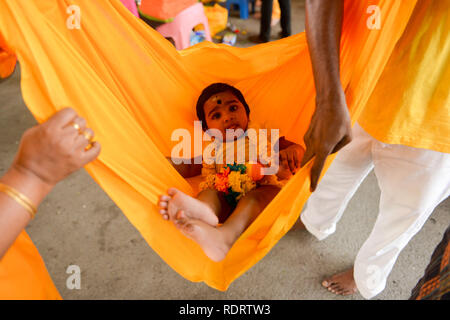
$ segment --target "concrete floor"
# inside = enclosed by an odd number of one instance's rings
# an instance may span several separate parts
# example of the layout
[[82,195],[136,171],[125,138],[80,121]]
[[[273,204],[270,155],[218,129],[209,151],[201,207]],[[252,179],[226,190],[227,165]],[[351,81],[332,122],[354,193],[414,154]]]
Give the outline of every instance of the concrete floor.
[[[237,47],[247,47],[255,45],[247,39],[250,36],[259,34],[260,26],[259,19],[255,19],[252,14],[247,20],[239,19],[239,10],[234,10],[230,13],[230,17],[229,21],[240,31],[237,35],[237,41],[235,45]],[[304,31],[305,27],[305,11],[304,0],[291,0],[292,30],[292,34],[296,34]],[[279,21],[276,25],[271,28],[271,41],[279,39],[278,35],[281,30],[281,28]],[[218,34],[223,35],[223,32]],[[217,41],[214,38],[213,41]]]
[[[283,238],[266,257],[233,283],[227,292],[219,292],[201,283],[191,283],[180,276],[164,263],[146,243],[117,207],[89,176],[85,171],[81,170],[60,183],[40,206],[38,214],[27,229],[39,250],[58,289],[64,299],[301,299],[336,299],[340,300],[363,299],[359,294],[349,297],[335,296],[321,287],[320,282],[325,277],[350,267],[360,247],[370,232],[376,218],[380,193],[373,172],[364,182],[350,203],[334,235],[321,243],[304,231],[292,231]],[[450,198],[438,206],[423,228],[402,252],[388,280],[387,288],[375,299],[407,299],[412,289],[422,275],[433,250],[442,237],[444,231],[450,223]],[[0,175],[5,172],[13,159],[21,136],[26,129],[36,124],[23,102],[19,88],[20,74],[17,70],[12,77],[0,84]],[[81,290],[66,289],[66,270],[69,265],[78,265],[81,269]],[[293,1],[295,31],[303,31],[304,16],[303,1]],[[238,27],[247,29],[248,34],[257,33],[259,26],[255,19],[244,21],[233,18]],[[239,35],[239,46],[249,46],[244,37]],[[278,34],[278,26],[273,29],[273,34]]]

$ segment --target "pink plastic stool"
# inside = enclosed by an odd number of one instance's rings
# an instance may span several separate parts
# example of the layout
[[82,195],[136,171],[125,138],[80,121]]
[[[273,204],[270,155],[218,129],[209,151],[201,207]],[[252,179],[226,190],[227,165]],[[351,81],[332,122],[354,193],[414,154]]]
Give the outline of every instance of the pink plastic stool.
[[135,0],[120,0],[124,6],[128,8],[135,16],[139,18],[138,10],[136,4]]
[[204,27],[206,40],[211,41],[211,38],[208,21],[204,11],[202,3],[199,2],[187,8],[182,11],[176,16],[172,22],[163,24],[155,29],[166,38],[171,38],[174,40],[176,49],[181,50],[189,47],[190,43],[190,33],[193,28],[201,23]]

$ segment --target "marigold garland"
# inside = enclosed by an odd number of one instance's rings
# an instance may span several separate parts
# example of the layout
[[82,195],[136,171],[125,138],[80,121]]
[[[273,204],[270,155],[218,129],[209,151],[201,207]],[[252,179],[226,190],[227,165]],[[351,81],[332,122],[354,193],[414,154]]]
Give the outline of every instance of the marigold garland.
[[238,164],[234,164],[225,166],[223,171],[215,174],[209,174],[206,178],[200,185],[200,190],[211,189],[217,190],[224,193],[227,200],[231,205],[235,206],[238,200],[254,189],[257,185],[247,173],[247,166],[243,164]]

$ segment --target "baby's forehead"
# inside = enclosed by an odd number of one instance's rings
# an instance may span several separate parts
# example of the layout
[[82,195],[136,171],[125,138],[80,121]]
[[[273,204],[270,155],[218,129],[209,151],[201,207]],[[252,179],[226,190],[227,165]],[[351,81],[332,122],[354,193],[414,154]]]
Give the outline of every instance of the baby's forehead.
[[228,91],[224,91],[226,92],[221,92],[213,95],[206,101],[204,106],[205,110],[205,111],[209,109],[215,108],[217,106],[223,106],[231,101],[234,101],[239,102],[238,98],[232,93]]

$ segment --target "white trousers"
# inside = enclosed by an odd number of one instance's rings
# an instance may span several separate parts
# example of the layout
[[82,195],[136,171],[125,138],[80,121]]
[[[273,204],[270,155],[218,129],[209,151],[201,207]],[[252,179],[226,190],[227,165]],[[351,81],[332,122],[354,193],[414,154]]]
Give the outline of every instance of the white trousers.
[[393,267],[401,251],[415,234],[419,231],[438,204],[450,195],[450,154],[398,145],[391,145],[380,142],[369,135],[356,123],[353,129],[354,137],[351,143],[344,147],[338,154],[315,191],[309,199],[305,211],[301,214],[301,219],[308,231],[321,240],[333,233],[349,201],[370,171],[374,168],[381,192],[378,217],[371,233],[359,251],[354,264],[354,277],[358,290],[364,298],[369,299],[380,293],[385,287],[387,278]]

